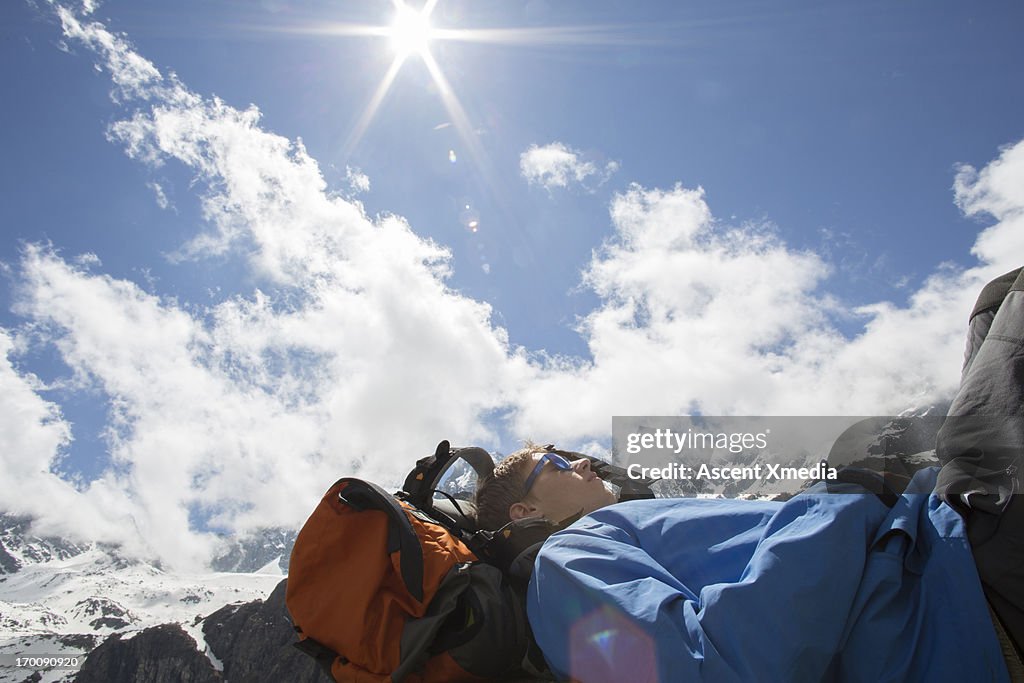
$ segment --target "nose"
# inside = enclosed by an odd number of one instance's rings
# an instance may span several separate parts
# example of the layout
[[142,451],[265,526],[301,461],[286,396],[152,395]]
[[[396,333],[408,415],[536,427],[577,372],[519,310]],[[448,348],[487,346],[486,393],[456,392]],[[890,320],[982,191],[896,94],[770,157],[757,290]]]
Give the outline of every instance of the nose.
[[585,458],[580,458],[572,463],[575,469],[578,473],[585,474],[590,471],[590,463],[589,459]]

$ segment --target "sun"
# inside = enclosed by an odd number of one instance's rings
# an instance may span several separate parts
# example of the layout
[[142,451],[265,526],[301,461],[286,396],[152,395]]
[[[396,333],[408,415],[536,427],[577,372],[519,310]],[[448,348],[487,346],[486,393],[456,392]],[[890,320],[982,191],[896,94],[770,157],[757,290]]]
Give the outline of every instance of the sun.
[[[436,28],[431,25],[431,16],[441,0],[390,0],[394,11],[390,25],[367,25],[338,22],[286,29],[290,31],[320,35],[387,38],[394,55],[393,59],[347,137],[340,155],[347,160],[351,156],[372,122],[401,70],[411,56],[418,57],[431,79],[448,115],[450,124],[455,128],[467,154],[486,186],[494,187],[490,166],[475,128],[431,50],[432,43],[451,41],[524,46],[563,45],[624,45],[624,37],[604,27],[580,26],[467,29],[442,25]],[[479,229],[479,220],[473,217],[465,223],[472,232]],[[406,2],[423,3],[420,9],[411,8]],[[450,150],[448,159],[454,163],[455,155]]]
[[432,35],[432,29],[429,22],[429,14],[425,11],[417,11],[402,3],[396,3],[396,13],[389,29],[389,35],[392,47],[398,55],[407,55],[414,54],[422,56],[427,52]]

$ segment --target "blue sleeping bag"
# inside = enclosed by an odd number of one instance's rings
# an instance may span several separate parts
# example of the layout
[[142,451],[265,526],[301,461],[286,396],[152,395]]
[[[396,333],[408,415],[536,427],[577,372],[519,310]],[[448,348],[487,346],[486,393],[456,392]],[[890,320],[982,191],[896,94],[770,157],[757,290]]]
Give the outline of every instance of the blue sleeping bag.
[[660,499],[622,503],[599,510],[549,538],[538,555],[528,594],[528,613],[533,632],[555,674],[585,683],[669,683],[689,681],[1005,681],[1009,680],[959,515],[933,495],[936,469],[920,471],[892,510],[870,494],[832,493],[815,488],[784,503],[693,499]]

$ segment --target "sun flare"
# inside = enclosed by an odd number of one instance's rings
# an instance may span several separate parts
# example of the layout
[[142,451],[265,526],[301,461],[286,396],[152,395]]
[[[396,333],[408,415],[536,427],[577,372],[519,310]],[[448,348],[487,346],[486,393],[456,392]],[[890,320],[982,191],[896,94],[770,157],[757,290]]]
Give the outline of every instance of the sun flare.
[[427,51],[432,35],[428,14],[424,11],[417,11],[404,4],[399,4],[389,32],[392,47],[399,54],[404,55],[415,54],[422,55]]

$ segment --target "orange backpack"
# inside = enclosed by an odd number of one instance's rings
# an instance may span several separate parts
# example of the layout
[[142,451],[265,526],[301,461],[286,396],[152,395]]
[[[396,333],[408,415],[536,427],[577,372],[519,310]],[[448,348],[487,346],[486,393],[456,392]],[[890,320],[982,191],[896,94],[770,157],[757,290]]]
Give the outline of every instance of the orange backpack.
[[339,683],[455,683],[485,680],[519,674],[543,674],[545,666],[533,642],[525,612],[524,583],[515,582],[496,566],[480,561],[470,546],[494,535],[471,530],[471,515],[463,515],[467,501],[434,501],[434,491],[441,477],[459,457],[471,462],[479,477],[488,476],[494,465],[486,451],[477,448],[453,449],[443,440],[434,455],[419,461],[400,492],[393,496],[371,482],[343,477],[328,490],[296,538],[290,564],[285,602],[301,640],[295,646],[314,657]]

